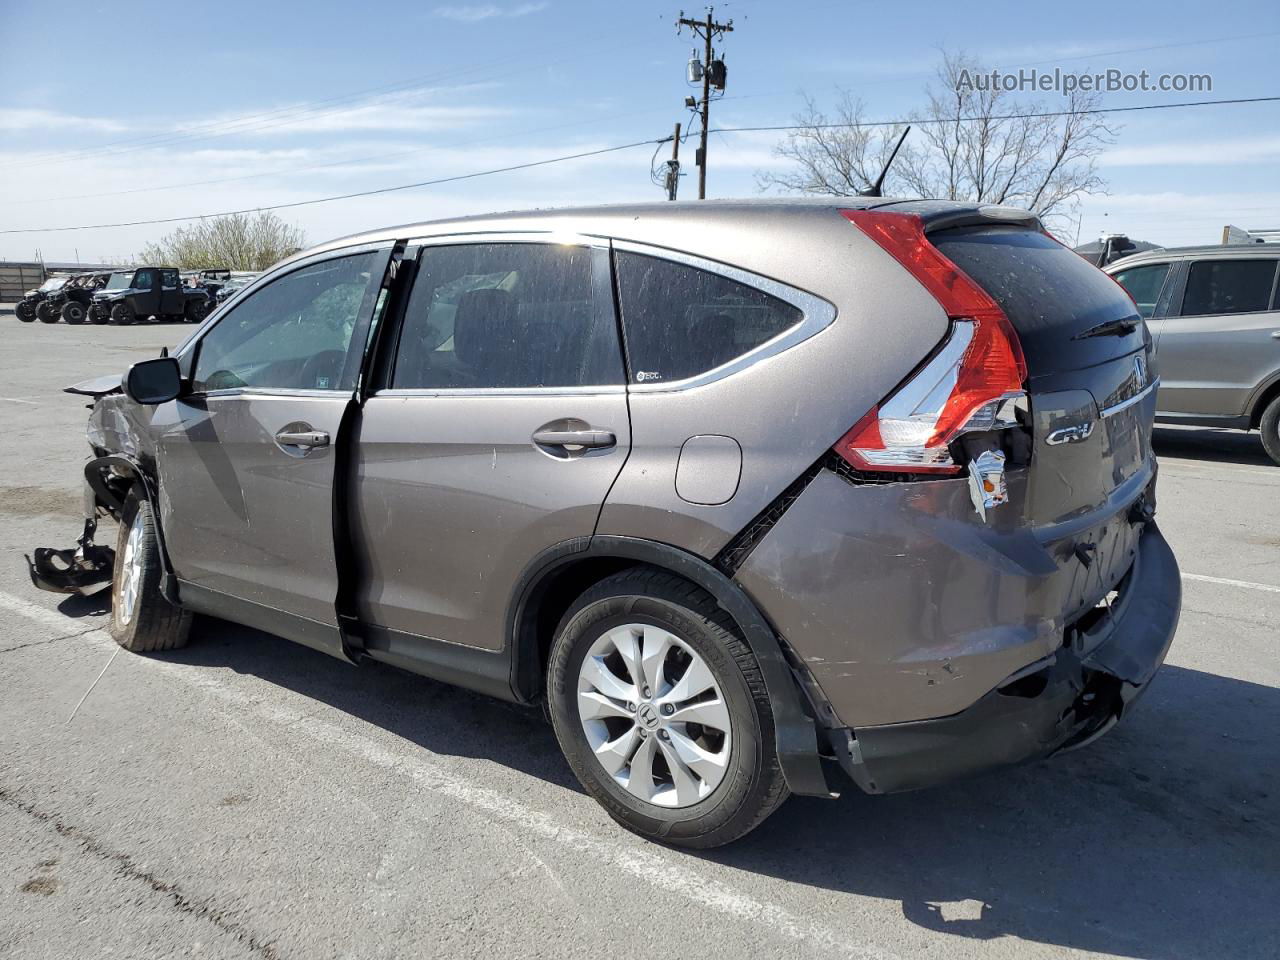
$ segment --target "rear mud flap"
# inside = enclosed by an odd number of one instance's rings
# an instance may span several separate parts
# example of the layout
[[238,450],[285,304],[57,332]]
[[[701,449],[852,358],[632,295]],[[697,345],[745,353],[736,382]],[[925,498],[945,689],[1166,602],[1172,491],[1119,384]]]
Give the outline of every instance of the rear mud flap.
[[92,541],[97,522],[91,519],[86,521],[84,531],[75,548],[59,549],[44,547],[34,549],[33,556],[26,556],[32,582],[37,588],[55,593],[92,595],[110,587],[114,565],[114,550],[105,546],[96,545]]

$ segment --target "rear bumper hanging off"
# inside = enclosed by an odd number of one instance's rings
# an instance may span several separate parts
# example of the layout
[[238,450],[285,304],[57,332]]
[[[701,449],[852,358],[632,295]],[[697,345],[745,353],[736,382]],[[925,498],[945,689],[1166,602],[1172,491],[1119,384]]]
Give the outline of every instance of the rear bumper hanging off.
[[930,720],[830,731],[837,761],[862,789],[870,793],[889,793],[923,788],[1082,746],[1105,734],[1146,689],[1168,652],[1179,618],[1181,591],[1179,572],[1172,551],[1154,524],[1147,524],[1126,589],[1122,607],[1047,658],[1012,675],[970,707],[954,715]]

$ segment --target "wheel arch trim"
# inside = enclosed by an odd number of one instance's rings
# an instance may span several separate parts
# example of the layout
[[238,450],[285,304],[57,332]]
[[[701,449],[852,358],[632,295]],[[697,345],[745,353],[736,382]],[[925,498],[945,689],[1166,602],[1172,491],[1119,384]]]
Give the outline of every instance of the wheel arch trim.
[[86,482],[97,498],[115,515],[122,517],[124,501],[109,487],[103,475],[106,470],[113,469],[131,478],[133,482],[140,487],[152,510],[153,524],[162,567],[160,589],[165,599],[176,606],[180,606],[178,595],[178,582],[172,567],[163,530],[157,483],[139,461],[122,454],[111,454],[93,459],[86,463],[84,473]]
[[590,559],[626,560],[667,570],[706,590],[737,624],[759,664],[773,712],[775,743],[781,769],[790,790],[795,794],[826,797],[835,795],[823,772],[815,723],[805,706],[805,696],[790,667],[775,631],[741,586],[701,558],[664,542],[619,536],[593,536],[564,541],[543,551],[529,564],[516,586],[508,609],[505,636],[511,651],[511,685],[519,701],[534,701],[542,689],[543,669],[537,632],[530,616],[530,606],[567,565]]

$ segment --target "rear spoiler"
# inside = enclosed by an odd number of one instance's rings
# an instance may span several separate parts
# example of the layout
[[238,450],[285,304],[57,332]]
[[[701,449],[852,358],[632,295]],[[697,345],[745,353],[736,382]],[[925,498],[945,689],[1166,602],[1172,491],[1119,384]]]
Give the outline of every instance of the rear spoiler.
[[1016,207],[994,204],[966,206],[950,201],[913,200],[900,200],[866,207],[877,211],[910,214],[920,217],[925,233],[967,226],[988,226],[998,224],[1018,226],[1038,231],[1045,229],[1040,219],[1032,212]]

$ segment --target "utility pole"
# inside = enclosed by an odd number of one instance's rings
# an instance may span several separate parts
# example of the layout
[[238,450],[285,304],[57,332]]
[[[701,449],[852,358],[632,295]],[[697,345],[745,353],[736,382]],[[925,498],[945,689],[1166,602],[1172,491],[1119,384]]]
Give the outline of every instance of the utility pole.
[[677,197],[679,174],[679,150],[682,123],[677,122],[674,129],[672,157],[668,162],[668,169],[666,183],[668,194],[668,200],[675,201]]
[[[713,42],[714,38],[733,31],[732,19],[723,24],[713,21],[713,7],[708,7],[705,21],[684,17],[682,12],[678,20],[678,28],[688,26],[695,36],[701,37],[705,43],[705,59],[697,67],[702,83],[700,145],[696,154],[696,162],[699,168],[699,199],[706,199],[707,152],[711,91],[713,86],[722,91],[725,85],[725,68],[723,60],[714,60]],[[696,58],[690,62],[690,80],[698,79],[692,76],[697,62]]]

